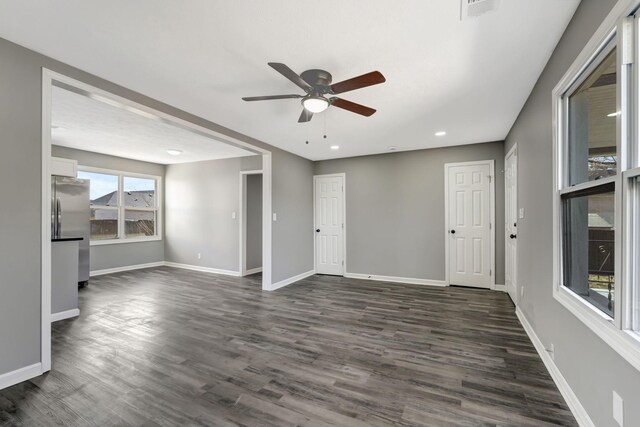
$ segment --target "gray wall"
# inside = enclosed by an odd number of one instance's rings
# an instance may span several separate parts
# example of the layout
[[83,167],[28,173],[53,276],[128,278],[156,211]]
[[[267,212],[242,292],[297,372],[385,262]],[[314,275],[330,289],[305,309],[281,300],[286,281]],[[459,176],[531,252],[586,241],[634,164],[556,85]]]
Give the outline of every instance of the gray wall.
[[[170,165],[166,167],[165,184],[166,193],[165,206],[165,253],[166,261],[238,272],[239,262],[239,220],[237,215],[239,211],[240,171],[247,170],[261,169],[262,160],[260,155],[237,158]],[[232,212],[236,212],[236,218],[232,218]],[[202,259],[197,259],[199,252]]]
[[445,226],[444,163],[495,159],[496,190],[496,284],[504,284],[504,146],[501,141],[463,146],[384,154],[315,162],[315,175],[346,172],[347,260],[347,272],[435,280],[445,280]]
[[253,175],[247,175],[246,192],[246,205],[244,210],[246,219],[246,263],[245,267],[247,270],[262,267],[262,233],[263,229],[262,224],[262,208],[263,202],[262,197],[263,193],[262,188],[263,182],[261,173]]
[[519,155],[518,176],[519,205],[525,209],[525,218],[518,222],[518,283],[525,288],[521,308],[546,348],[555,345],[555,362],[585,408],[596,426],[617,426],[612,417],[612,390],[616,390],[624,399],[624,420],[626,426],[640,426],[640,407],[637,403],[640,395],[640,373],[630,365],[552,297],[552,129],[551,92],[616,2],[612,0],[583,0],[508,136],[505,151],[517,142]]
[[[164,261],[164,241],[153,241],[152,242],[130,243],[123,243],[95,246],[91,246],[90,255],[91,271]],[[133,160],[65,147],[57,146],[52,146],[52,156],[77,160],[79,165],[93,167],[160,176],[165,177],[165,166],[158,164]]]
[[272,186],[280,190],[273,193],[273,212],[277,214],[277,221],[273,222],[273,231],[272,243],[274,248],[272,256],[273,271],[272,275],[274,283],[314,269],[313,248],[314,237],[313,232],[313,161],[300,161],[298,157],[290,153],[280,151],[273,158],[272,165],[274,172]]
[[104,80],[0,38],[0,123],[3,153],[0,157],[0,198],[13,201],[0,205],[3,237],[0,244],[0,342],[12,344],[0,346],[0,375],[36,363],[40,360],[40,315],[41,191],[41,104],[42,68],[44,67],[123,97],[212,130],[268,150],[272,153],[274,167],[272,179],[273,212],[285,212],[291,207],[302,209],[299,214],[281,215],[273,230],[272,252],[273,282],[313,269],[313,235],[305,232],[313,227],[310,213],[312,209],[311,180],[313,165],[310,161],[283,151],[257,140]]

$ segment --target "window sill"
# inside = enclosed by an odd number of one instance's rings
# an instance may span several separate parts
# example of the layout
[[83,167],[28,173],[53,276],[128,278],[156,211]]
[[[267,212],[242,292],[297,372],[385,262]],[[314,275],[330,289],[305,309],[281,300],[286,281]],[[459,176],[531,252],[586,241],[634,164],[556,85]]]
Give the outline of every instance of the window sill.
[[635,368],[640,371],[640,335],[634,332],[627,330],[621,330],[615,325],[614,321],[596,308],[590,306],[590,304],[568,290],[563,288],[557,289],[554,290],[554,298],[581,321],[592,331]]
[[98,240],[90,241],[90,246],[114,245],[117,244],[139,243],[146,242],[161,241],[163,236],[154,236],[152,237],[139,238],[119,239],[112,239]]

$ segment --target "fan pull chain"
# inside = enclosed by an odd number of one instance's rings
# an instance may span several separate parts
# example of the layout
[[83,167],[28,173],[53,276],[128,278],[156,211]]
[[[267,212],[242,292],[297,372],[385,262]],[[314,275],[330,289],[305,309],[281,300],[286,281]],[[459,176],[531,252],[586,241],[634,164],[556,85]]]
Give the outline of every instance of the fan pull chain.
[[325,110],[324,115],[323,113],[324,125],[324,133],[323,138],[326,139],[327,139],[326,131],[327,127],[327,117],[328,111]]

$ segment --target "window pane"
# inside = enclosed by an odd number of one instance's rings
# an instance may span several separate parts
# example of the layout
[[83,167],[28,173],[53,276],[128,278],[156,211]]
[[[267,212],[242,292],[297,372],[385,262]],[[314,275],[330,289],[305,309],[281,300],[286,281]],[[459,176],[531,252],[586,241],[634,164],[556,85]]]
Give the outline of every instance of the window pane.
[[147,208],[156,206],[155,197],[155,193],[156,181],[153,179],[149,179],[129,177],[123,177],[124,193],[124,201],[125,207],[129,207],[138,208],[143,207]]
[[153,236],[156,234],[155,229],[155,211],[147,211],[125,210],[125,235],[127,238],[136,237]]
[[613,318],[614,311],[614,185],[610,184],[587,191],[580,194],[576,193],[563,196],[563,237],[564,285],[605,313]]
[[90,180],[90,194],[91,204],[95,206],[118,206],[118,176],[98,173],[79,171],[78,174],[78,178]]
[[616,70],[616,50],[615,47],[582,84],[569,97],[569,143],[567,148],[568,162],[568,186],[616,175],[617,169],[616,128],[616,118],[619,113],[616,109],[617,75]]
[[118,236],[118,212],[114,209],[109,209],[91,208],[90,231],[90,236],[91,240],[95,240],[116,239]]

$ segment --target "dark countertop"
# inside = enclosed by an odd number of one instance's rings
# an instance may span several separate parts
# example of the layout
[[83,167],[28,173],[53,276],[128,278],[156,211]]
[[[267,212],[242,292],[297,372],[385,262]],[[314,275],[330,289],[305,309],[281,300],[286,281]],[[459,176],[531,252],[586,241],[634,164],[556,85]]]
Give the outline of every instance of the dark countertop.
[[51,242],[61,242],[76,241],[80,241],[85,239],[82,237],[62,237],[60,238],[53,238],[52,237]]

